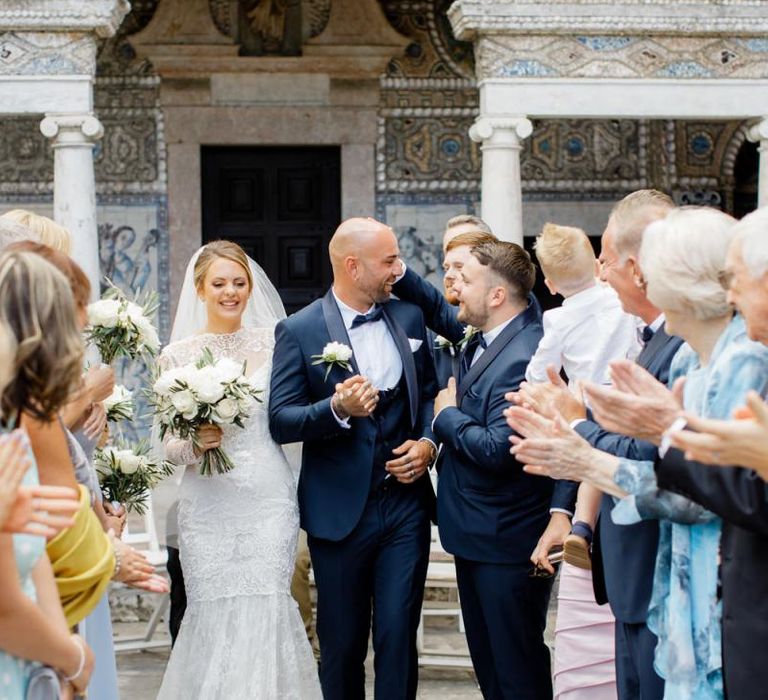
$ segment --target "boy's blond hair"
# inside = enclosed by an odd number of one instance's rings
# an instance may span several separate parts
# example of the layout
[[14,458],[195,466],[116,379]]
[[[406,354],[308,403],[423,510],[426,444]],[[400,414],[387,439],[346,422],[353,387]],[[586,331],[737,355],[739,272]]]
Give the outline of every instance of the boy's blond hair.
[[578,228],[546,223],[537,238],[534,247],[540,265],[545,277],[564,295],[577,292],[595,278],[595,255],[586,233]]

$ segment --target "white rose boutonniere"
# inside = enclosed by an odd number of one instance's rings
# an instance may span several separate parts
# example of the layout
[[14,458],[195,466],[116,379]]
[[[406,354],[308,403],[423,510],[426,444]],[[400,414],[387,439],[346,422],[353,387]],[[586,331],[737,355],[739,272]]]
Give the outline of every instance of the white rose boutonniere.
[[325,379],[327,380],[329,374],[333,366],[337,365],[351,372],[352,368],[350,361],[353,353],[352,349],[346,345],[335,341],[327,343],[321,354],[310,356],[314,361],[312,365],[327,364]]
[[478,331],[478,329],[471,325],[466,325],[464,335],[461,341],[459,341],[458,346],[462,349],[469,341]]

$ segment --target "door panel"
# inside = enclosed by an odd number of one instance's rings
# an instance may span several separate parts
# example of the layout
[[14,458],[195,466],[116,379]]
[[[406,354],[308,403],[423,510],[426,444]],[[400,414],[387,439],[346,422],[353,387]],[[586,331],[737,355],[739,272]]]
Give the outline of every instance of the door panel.
[[332,281],[327,249],[330,237],[340,221],[340,149],[335,147],[202,147],[201,158],[202,174],[203,242],[225,238],[238,243],[261,265],[280,293],[288,313],[294,312],[323,294]]

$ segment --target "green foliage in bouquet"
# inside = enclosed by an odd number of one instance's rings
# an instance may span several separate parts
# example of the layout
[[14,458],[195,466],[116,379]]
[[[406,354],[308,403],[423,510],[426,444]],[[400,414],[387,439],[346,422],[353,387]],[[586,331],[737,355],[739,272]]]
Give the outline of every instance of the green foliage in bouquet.
[[220,426],[235,425],[243,429],[254,402],[261,402],[260,391],[253,386],[245,375],[245,364],[227,358],[215,359],[209,348],[204,348],[199,359],[193,363],[167,370],[156,377],[152,389],[147,395],[159,425],[162,440],[169,433],[181,439],[190,440],[202,455],[200,473],[209,476],[230,471],[235,465],[221,447],[203,451],[197,437],[197,429],[206,423]]
[[154,316],[159,305],[159,297],[154,291],[139,295],[132,301],[127,298],[124,292],[107,279],[108,288],[100,300],[89,305],[88,310],[89,327],[86,332],[86,340],[96,345],[104,363],[111,364],[117,358],[123,356],[131,359],[156,356],[160,343],[158,333],[150,319]]
[[142,514],[146,513],[146,503],[152,489],[163,479],[171,475],[175,468],[173,463],[150,456],[149,444],[145,439],[132,446],[124,442],[119,442],[115,445],[95,450],[94,462],[104,498],[124,505],[126,510]]

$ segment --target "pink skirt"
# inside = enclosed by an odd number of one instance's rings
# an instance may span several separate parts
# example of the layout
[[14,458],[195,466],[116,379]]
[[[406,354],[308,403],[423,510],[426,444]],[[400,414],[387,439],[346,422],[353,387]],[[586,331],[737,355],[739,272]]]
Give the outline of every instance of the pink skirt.
[[590,571],[578,568],[564,562],[561,567],[558,600],[558,607],[555,636],[554,669],[554,700],[616,700],[617,696],[615,677],[615,642],[614,619],[608,605],[600,606],[595,602]]

